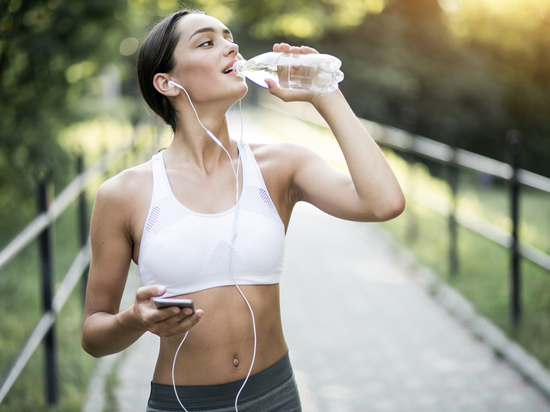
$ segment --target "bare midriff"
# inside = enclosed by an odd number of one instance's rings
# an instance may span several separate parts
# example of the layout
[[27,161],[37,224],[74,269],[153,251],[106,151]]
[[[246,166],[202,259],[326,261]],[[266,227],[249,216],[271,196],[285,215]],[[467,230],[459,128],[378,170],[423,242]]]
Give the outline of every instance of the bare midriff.
[[[195,309],[204,309],[204,314],[199,323],[191,329],[177,356],[175,371],[175,385],[213,385],[226,383],[245,378],[249,370],[252,361],[254,342],[253,325],[250,311],[235,285],[209,289],[194,293],[178,296],[194,300]],[[279,284],[271,285],[240,286],[254,312],[257,335],[257,349],[252,374],[259,372],[280,360],[287,353],[288,348],[283,335],[279,299]],[[161,384],[172,384],[172,365],[176,351],[184,336],[184,334],[161,339],[160,350],[153,380]]]

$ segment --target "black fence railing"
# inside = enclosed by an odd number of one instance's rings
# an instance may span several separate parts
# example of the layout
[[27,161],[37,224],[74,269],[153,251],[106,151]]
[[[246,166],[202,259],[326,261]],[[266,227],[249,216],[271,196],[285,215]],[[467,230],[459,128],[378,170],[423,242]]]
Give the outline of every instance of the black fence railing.
[[[38,216],[7,245],[0,253],[0,271],[32,242],[38,238],[41,279],[42,306],[43,314],[14,359],[0,382],[0,406],[24,368],[39,345],[43,342],[45,351],[44,378],[47,405],[56,405],[59,400],[59,384],[57,362],[57,344],[54,331],[56,318],[77,285],[81,282],[81,294],[84,301],[88,267],[90,262],[90,252],[87,201],[85,194],[86,187],[96,178],[103,174],[127,153],[139,147],[146,146],[146,142],[151,139],[151,134],[138,133],[140,125],[132,130],[132,143],[124,147],[114,149],[106,153],[92,166],[84,171],[82,155],[77,158],[77,168],[78,176],[60,193],[56,199],[52,199],[53,189],[51,181],[52,165],[46,161],[39,163],[34,171],[38,187]],[[54,267],[52,226],[61,215],[74,201],[78,201],[78,231],[81,247],[60,284],[54,285]]]
[[[387,147],[409,156],[412,155],[442,164],[448,170],[447,179],[452,195],[450,207],[441,207],[428,203],[423,204],[434,212],[448,219],[449,235],[449,273],[458,273],[458,258],[457,225],[460,225],[507,248],[510,252],[510,319],[514,325],[521,321],[521,284],[520,259],[524,258],[532,262],[550,272],[550,255],[519,239],[519,211],[520,189],[523,185],[550,194],[550,179],[519,168],[519,148],[521,136],[518,131],[510,130],[507,135],[509,146],[509,163],[501,162],[395,128],[378,124],[367,120],[361,120],[365,127],[380,146]],[[459,169],[467,169],[485,174],[508,182],[508,191],[512,228],[509,232],[478,216],[457,214],[457,194],[459,182]],[[308,107],[295,105],[291,114],[274,103],[263,104],[263,108],[287,117],[291,117],[316,126],[327,127],[320,117]]]

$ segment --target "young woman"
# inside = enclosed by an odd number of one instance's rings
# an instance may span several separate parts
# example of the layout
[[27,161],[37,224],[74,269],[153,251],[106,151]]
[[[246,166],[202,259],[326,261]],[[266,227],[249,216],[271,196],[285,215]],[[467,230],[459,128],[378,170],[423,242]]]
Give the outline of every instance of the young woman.
[[[81,344],[93,356],[99,357],[122,351],[148,331],[161,336],[160,351],[154,373],[148,411],[300,411],[300,403],[282,330],[279,303],[279,286],[284,248],[284,238],[295,203],[305,201],[336,217],[358,221],[385,221],[402,213],[405,203],[400,186],[377,145],[358,121],[340,91],[323,93],[281,88],[269,80],[269,92],[285,101],[309,101],[327,121],[340,145],[350,171],[350,176],[335,171],[313,151],[296,144],[239,144],[230,138],[225,113],[248,92],[246,82],[227,69],[242,56],[228,28],[218,20],[200,12],[183,11],[170,15],[155,26],[141,46],[138,62],[138,76],[144,100],[174,131],[173,143],[149,162],[127,170],[105,182],[98,191],[91,222],[92,255]],[[138,264],[144,286],[137,290],[134,304],[120,312],[119,307],[131,260]],[[196,310],[176,308],[156,309],[152,299],[160,295],[193,299]],[[274,44],[273,52],[316,53],[312,48]]]

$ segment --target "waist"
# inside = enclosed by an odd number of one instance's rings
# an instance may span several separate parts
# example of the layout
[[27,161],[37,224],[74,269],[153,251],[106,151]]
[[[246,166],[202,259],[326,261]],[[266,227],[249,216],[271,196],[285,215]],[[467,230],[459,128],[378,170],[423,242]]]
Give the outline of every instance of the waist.
[[[235,398],[245,379],[241,379],[232,382],[215,385],[183,386],[176,386],[176,390],[183,405],[196,410],[206,410],[215,408],[230,407],[234,405]],[[279,361],[259,372],[250,376],[239,397],[239,403],[249,402],[261,397],[293,379],[293,372],[288,353],[286,353]],[[174,386],[151,382],[151,394],[148,405],[153,408],[171,410],[176,410],[181,408],[175,396]]]
[[[204,310],[204,314],[199,323],[191,329],[176,359],[175,382],[180,385],[211,385],[229,382],[245,377],[249,369],[252,359],[254,340],[254,331],[251,314],[239,291],[234,286],[211,289],[183,296],[195,301],[195,308]],[[257,373],[280,359],[288,350],[284,337],[280,318],[279,291],[278,285],[242,286],[242,290],[254,311],[257,341],[257,354],[252,373]],[[172,367],[175,352],[181,342],[183,335],[162,338],[157,363],[153,380],[159,383],[168,384],[172,383]]]

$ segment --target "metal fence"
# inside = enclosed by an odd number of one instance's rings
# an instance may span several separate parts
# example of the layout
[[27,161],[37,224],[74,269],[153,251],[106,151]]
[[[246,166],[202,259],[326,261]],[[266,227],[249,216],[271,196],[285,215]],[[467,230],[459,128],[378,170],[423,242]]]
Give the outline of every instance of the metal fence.
[[[38,187],[37,201],[39,209],[38,216],[7,245],[0,253],[0,271],[32,242],[38,238],[41,279],[41,289],[43,314],[14,359],[0,383],[0,405],[3,401],[40,343],[44,342],[45,354],[44,378],[46,393],[46,400],[49,405],[57,405],[59,398],[57,355],[57,343],[55,338],[54,329],[57,316],[76,286],[82,281],[82,293],[84,297],[90,253],[87,203],[84,190],[93,180],[105,172],[128,152],[145,143],[151,137],[146,134],[138,138],[138,125],[132,131],[132,143],[128,146],[114,149],[106,153],[92,166],[84,171],[82,155],[77,158],[77,169],[78,175],[55,199],[51,199],[53,191],[51,179],[52,165],[47,161],[41,162],[36,169],[35,177]],[[78,201],[78,229],[81,247],[60,284],[54,286],[52,225],[74,201]],[[53,289],[58,289],[54,296]]]

